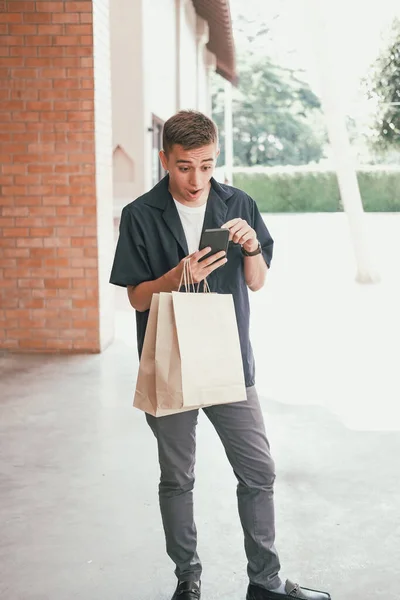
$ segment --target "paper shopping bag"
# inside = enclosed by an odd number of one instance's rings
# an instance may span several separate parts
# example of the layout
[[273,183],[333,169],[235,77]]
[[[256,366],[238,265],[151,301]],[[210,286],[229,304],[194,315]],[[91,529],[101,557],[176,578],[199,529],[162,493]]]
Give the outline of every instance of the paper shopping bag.
[[174,313],[172,295],[171,293],[159,293],[158,320],[155,353],[155,368],[157,404],[159,408],[179,408],[183,407],[182,383],[181,362]]
[[152,299],[139,368],[133,406],[147,413],[156,417],[161,417],[193,409],[193,407],[183,408],[179,401],[175,403],[176,408],[164,408],[160,406],[157,398],[156,385],[156,364],[155,360],[157,331],[159,322],[159,314],[160,294],[154,294]]
[[232,295],[228,294],[172,292],[173,308],[181,362],[183,407],[187,408],[246,401],[246,392],[237,323]]

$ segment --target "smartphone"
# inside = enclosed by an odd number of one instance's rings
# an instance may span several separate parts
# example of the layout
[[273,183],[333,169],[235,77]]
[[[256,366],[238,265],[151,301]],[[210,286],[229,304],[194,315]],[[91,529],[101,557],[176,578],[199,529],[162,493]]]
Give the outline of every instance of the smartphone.
[[203,231],[200,242],[199,251],[207,247],[211,247],[211,251],[199,261],[200,262],[213,255],[221,251],[227,252],[229,241],[229,229],[218,228],[220,229],[207,229]]

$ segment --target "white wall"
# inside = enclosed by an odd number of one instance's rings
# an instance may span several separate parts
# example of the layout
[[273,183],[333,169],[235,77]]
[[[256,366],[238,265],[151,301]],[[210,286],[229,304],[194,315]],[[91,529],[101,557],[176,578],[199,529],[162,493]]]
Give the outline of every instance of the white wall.
[[180,51],[181,56],[180,87],[180,104],[179,109],[197,109],[197,52],[196,29],[196,14],[192,2],[185,2],[181,22]]
[[152,125],[152,113],[164,121],[180,109],[198,109],[209,114],[209,91],[205,49],[201,49],[202,61],[198,61],[197,17],[191,0],[111,0],[111,53],[112,75],[113,141],[114,157],[114,192],[115,214],[119,214],[121,206],[150,189],[152,182],[152,134],[149,130]]
[[99,327],[100,347],[102,351],[112,341],[114,334],[114,291],[108,282],[114,248],[113,221],[113,208],[111,200],[113,196],[112,171],[112,121],[110,67],[110,37],[109,14],[109,0],[93,0],[94,58],[95,110],[95,134],[96,174],[98,258],[99,302]]
[[143,25],[142,0],[110,0],[111,50],[112,125],[113,133],[113,151],[118,146],[122,147],[122,152],[118,150],[114,157],[114,196],[117,207],[125,204],[132,199],[143,193],[146,186],[146,158],[144,152],[144,146],[148,135],[144,118],[145,90],[145,76],[143,58]]
[[176,27],[176,13],[175,0],[144,0],[143,4],[144,18],[144,56],[146,91],[147,98],[146,109],[147,115],[152,113],[163,120],[167,119],[176,112],[176,74],[177,70]]

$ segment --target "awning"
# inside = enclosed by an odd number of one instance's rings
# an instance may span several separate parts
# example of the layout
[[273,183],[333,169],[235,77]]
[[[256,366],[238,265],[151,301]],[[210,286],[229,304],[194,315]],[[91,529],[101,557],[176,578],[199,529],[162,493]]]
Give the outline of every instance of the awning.
[[229,0],[192,0],[196,11],[198,15],[207,21],[210,33],[209,40],[207,47],[216,57],[217,61],[217,73],[235,85],[237,81],[235,52],[229,2]]

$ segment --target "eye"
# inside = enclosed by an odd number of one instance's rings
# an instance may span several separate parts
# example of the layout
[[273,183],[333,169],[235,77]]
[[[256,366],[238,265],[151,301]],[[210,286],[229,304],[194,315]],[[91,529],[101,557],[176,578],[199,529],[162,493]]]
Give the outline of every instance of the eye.
[[186,173],[187,172],[188,172],[189,169],[186,167],[181,167],[179,168],[180,172]]
[[209,170],[213,167],[209,166],[206,166],[202,168],[204,169],[202,170],[207,171]]

